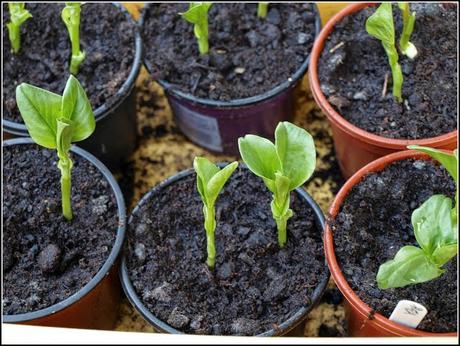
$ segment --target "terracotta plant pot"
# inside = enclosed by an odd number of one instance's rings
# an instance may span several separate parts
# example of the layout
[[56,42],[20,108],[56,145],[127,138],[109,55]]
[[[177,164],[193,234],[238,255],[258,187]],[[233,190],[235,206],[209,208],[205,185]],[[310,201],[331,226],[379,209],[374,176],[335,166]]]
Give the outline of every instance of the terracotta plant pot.
[[[344,276],[336,258],[333,233],[329,224],[327,223],[324,240],[326,257],[333,279],[345,298],[349,332],[349,336],[452,336],[456,336],[456,333],[432,333],[406,327],[390,320],[379,313],[374,313],[374,310],[360,299],[350,286]],[[351,189],[362,180],[364,176],[371,172],[377,172],[382,170],[390,164],[396,161],[413,158],[418,159],[430,160],[430,156],[411,150],[396,152],[376,160],[357,171],[345,184],[338,193],[331,206],[329,212],[331,218],[334,219],[337,215],[344,200]]]
[[[118,256],[121,250],[125,234],[125,205],[122,193],[116,181],[108,169],[97,159],[92,155],[74,145],[71,150],[74,155],[79,156],[93,164],[99,170],[106,180],[116,199],[118,222],[115,241],[108,257],[102,266],[93,278],[77,292],[65,299],[51,306],[35,311],[12,315],[3,315],[3,323],[15,323],[31,325],[77,328],[106,329],[113,329],[116,321],[121,297],[121,289],[118,274]],[[3,146],[13,146],[35,143],[29,138],[16,138],[4,142]]]
[[[269,329],[256,336],[303,336],[304,322],[310,312],[319,302],[327,286],[330,276],[326,265],[320,279],[316,287],[312,288],[308,306],[303,306],[296,311],[292,316],[276,326],[274,325]],[[148,322],[153,326],[155,330],[161,333],[178,334],[183,334],[183,332],[162,320],[149,309],[145,304],[133,284],[128,266],[128,250],[126,245],[121,262],[120,271],[120,275],[123,289],[129,300],[134,307],[144,318]],[[151,203],[152,196],[160,196],[165,188],[189,178],[196,173],[192,168],[178,173],[159,184],[142,197],[132,212],[128,222],[128,227],[131,233],[135,231],[133,224],[142,212],[143,206],[147,203]],[[301,188],[294,190],[301,202],[313,211],[315,226],[318,231],[324,229],[325,225],[325,221],[324,216],[320,208],[309,194]]]
[[315,100],[329,120],[332,128],[336,154],[338,159],[341,170],[344,176],[348,178],[359,169],[367,164],[378,158],[397,151],[405,150],[408,145],[416,144],[435,148],[452,150],[456,147],[458,134],[457,130],[435,137],[415,140],[397,139],[393,139],[380,136],[367,132],[352,124],[339,114],[328,101],[322,91],[318,73],[318,63],[326,41],[329,35],[334,29],[335,25],[345,17],[366,7],[374,5],[370,3],[359,3],[349,5],[338,13],[328,21],[321,31],[313,47],[309,71],[309,79],[312,92]]
[[[171,107],[178,126],[185,136],[197,144],[212,151],[229,155],[239,155],[237,142],[238,138],[248,133],[256,134],[268,138],[272,137],[277,124],[282,121],[290,121],[294,114],[294,108],[298,87],[309,66],[310,59],[309,54],[291,77],[262,94],[245,98],[222,101],[202,98],[179,90],[176,85],[162,79],[157,79],[158,83],[164,88],[166,96]],[[315,15],[314,23],[315,29],[314,37],[316,38],[321,28],[321,20],[316,4],[313,8]],[[144,64],[151,75],[155,76],[155,69],[144,54]],[[147,5],[143,10],[140,21],[141,33],[146,23],[146,10],[152,5]],[[146,40],[144,40],[144,50],[148,49]]]

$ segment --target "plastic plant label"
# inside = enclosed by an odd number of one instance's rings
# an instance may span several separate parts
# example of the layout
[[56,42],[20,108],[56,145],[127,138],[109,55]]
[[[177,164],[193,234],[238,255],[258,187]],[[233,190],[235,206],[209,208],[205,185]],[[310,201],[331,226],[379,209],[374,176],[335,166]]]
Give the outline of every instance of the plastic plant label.
[[420,323],[426,315],[428,311],[424,306],[416,302],[408,300],[402,300],[398,302],[396,307],[392,313],[389,319],[393,321],[411,328],[416,328]]

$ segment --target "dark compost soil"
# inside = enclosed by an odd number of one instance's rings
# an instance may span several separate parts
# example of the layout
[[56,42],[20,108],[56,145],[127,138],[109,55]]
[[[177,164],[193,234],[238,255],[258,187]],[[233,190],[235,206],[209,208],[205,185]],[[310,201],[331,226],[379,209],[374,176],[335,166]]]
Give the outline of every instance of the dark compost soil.
[[[3,3],[3,25],[3,94],[4,118],[17,122],[23,122],[15,101],[15,92],[16,86],[23,82],[31,84],[59,94],[63,92],[65,85],[70,73],[69,68],[71,53],[71,46],[68,32],[60,16],[64,4],[55,4],[27,3],[26,7],[33,16],[21,26],[21,48],[18,55],[12,53],[6,23],[10,21],[6,3]],[[86,58],[80,67],[77,77],[84,88],[94,109],[105,104],[109,107],[117,101],[115,95],[126,80],[131,70],[135,52],[135,25],[127,19],[126,15],[114,6],[107,3],[85,3],[81,9],[80,42],[81,48],[86,54]]]
[[161,194],[147,200],[134,215],[129,227],[127,247],[127,266],[130,278],[137,293],[145,306],[156,316],[173,327],[187,333],[253,335],[268,331],[295,314],[299,309],[310,305],[312,292],[327,274],[322,243],[322,231],[316,227],[313,211],[296,194],[292,194],[291,205],[295,213],[288,223],[288,242],[282,250],[278,247],[276,226],[272,218],[270,208],[271,195],[261,181],[247,170],[239,168],[234,173],[221,193],[216,204],[216,267],[212,273],[206,265],[206,243],[203,225],[202,204],[196,188],[196,178],[194,174],[164,188]]
[[72,205],[74,217],[70,223],[61,214],[60,174],[57,165],[56,152],[33,145],[4,146],[3,192],[3,313],[9,315],[30,312],[45,308],[61,301],[75,293],[91,280],[106,261],[115,241],[118,224],[117,206],[114,194],[109,184],[96,167],[79,156],[73,154],[74,166],[72,172]]
[[[399,103],[393,98],[391,72],[387,56],[380,41],[370,36],[365,29],[366,19],[374,13],[374,8],[367,8],[350,15],[337,24],[325,44],[319,63],[318,70],[323,92],[337,112],[354,125],[366,131],[388,138],[409,139],[430,138],[456,130],[457,113],[457,7],[453,5],[444,7],[439,4],[411,4],[411,10],[416,12],[415,26],[411,39],[420,54],[413,61],[399,53],[404,79],[402,94],[405,102]],[[399,9],[394,3],[393,10],[395,16],[396,42],[398,42],[402,28],[402,21]],[[386,97],[381,97],[386,73],[389,77]]]
[[339,264],[350,286],[365,303],[388,318],[399,300],[407,299],[419,302],[427,308],[428,313],[417,329],[433,332],[451,332],[457,329],[457,264],[455,258],[443,267],[448,271],[440,277],[429,282],[393,289],[381,290],[377,289],[376,276],[379,266],[388,260],[393,259],[397,251],[404,245],[417,245],[411,222],[411,213],[433,194],[444,194],[454,199],[455,194],[455,186],[447,171],[429,161],[411,159],[393,163],[380,172],[367,175],[361,182],[352,188],[347,196],[333,225],[335,250]]
[[245,98],[265,93],[290,78],[300,67],[310,53],[315,36],[315,13],[313,4],[270,4],[267,17],[263,20],[257,17],[257,4],[239,3],[215,3],[209,11],[209,54],[200,57],[196,38],[193,33],[193,25],[185,21],[178,13],[187,12],[188,3],[181,4],[151,4],[146,11],[143,29],[143,38],[146,49],[145,59],[156,79],[163,79],[172,84],[174,88],[201,98],[223,101]]

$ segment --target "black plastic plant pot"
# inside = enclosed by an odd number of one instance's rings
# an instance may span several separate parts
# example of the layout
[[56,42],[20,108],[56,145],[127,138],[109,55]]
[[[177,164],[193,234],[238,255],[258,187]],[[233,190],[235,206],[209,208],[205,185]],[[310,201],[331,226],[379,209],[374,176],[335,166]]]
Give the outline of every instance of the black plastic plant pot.
[[[133,30],[135,30],[135,48],[134,59],[128,77],[116,93],[109,105],[103,104],[94,110],[94,114],[96,121],[96,130],[89,138],[77,144],[94,155],[112,170],[118,170],[122,164],[128,159],[135,149],[137,136],[136,97],[136,90],[135,85],[140,69],[142,61],[142,45],[141,36],[137,25],[129,12],[121,4],[115,3],[111,4],[120,10],[133,24]],[[24,123],[15,122],[7,119],[3,119],[3,131],[14,136],[25,137],[29,136],[28,131]]]
[[[262,94],[251,97],[226,101],[219,101],[201,98],[179,90],[174,85],[163,79],[156,79],[163,88],[173,112],[176,123],[185,136],[195,143],[214,152],[230,155],[239,155],[237,143],[238,138],[248,133],[260,135],[266,138],[271,138],[278,123],[291,120],[294,116],[295,102],[300,83],[308,69],[310,58],[310,53],[305,60],[292,76],[272,89]],[[315,39],[321,30],[321,20],[318,9],[315,3],[314,7],[315,15]],[[144,56],[144,64],[151,75],[153,75],[154,69]],[[145,11],[143,11],[140,21],[141,29],[145,22]]]
[[[327,286],[330,276],[330,272],[324,259],[324,267],[321,263],[321,277],[308,300],[310,304],[299,309],[287,319],[281,323],[263,332],[255,336],[294,336],[303,335],[303,327],[302,323],[310,312],[319,302]],[[168,323],[162,320],[146,307],[133,285],[128,269],[127,262],[127,250],[125,246],[121,261],[120,274],[123,289],[129,300],[135,308],[154,328],[158,332],[174,334],[184,334],[183,332],[173,327]],[[183,180],[195,175],[194,169],[189,169],[178,173],[159,184],[142,197],[130,215],[128,222],[128,232],[132,232],[132,224],[134,219],[144,204],[150,203],[149,199],[153,196],[160,196],[165,188],[167,188]],[[299,188],[294,191],[300,199],[301,203],[305,203],[306,208],[311,208],[314,216],[314,222],[317,230],[321,230],[321,239],[323,239],[323,234],[325,227],[325,219],[323,213],[320,208],[312,198],[305,190]],[[240,167],[246,171],[247,169],[244,164],[240,163]],[[226,165],[219,164],[220,168]]]
[[[122,193],[115,179],[108,169],[94,156],[80,148],[72,145],[71,152],[89,162],[100,172],[107,182],[115,197],[118,218],[115,241],[108,257],[94,277],[77,292],[63,300],[48,307],[31,312],[12,315],[3,315],[3,322],[32,325],[62,327],[79,328],[112,329],[115,324],[121,299],[121,290],[119,276],[119,262],[118,257],[123,245],[125,235],[126,219],[125,205]],[[15,138],[3,142],[3,147],[35,144],[30,138]]]

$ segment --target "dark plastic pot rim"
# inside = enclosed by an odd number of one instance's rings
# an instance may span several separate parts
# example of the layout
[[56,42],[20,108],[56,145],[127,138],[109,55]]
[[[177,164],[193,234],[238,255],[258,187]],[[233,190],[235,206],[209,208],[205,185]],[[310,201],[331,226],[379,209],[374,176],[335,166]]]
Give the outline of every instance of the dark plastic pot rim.
[[341,20],[352,13],[359,11],[364,8],[371,6],[375,6],[378,4],[366,2],[367,3],[353,3],[344,8],[331,18],[325,25],[317,37],[313,46],[311,57],[311,63],[309,71],[309,80],[313,96],[316,102],[323,111],[331,123],[340,128],[340,129],[353,137],[370,144],[386,148],[401,150],[405,150],[408,145],[417,144],[425,146],[434,146],[438,147],[456,140],[457,134],[457,130],[434,137],[417,139],[396,139],[380,136],[366,131],[354,125],[347,120],[333,108],[326,98],[321,88],[318,72],[318,63],[326,41],[330,34]]
[[[106,117],[123,102],[133,89],[141,67],[143,47],[138,25],[131,15],[124,6],[119,3],[112,2],[111,4],[121,11],[132,23],[135,34],[135,52],[131,70],[127,78],[120,88],[113,97],[116,100],[109,106],[105,103],[98,107],[94,112],[94,114],[96,121],[100,121]],[[21,136],[28,136],[28,130],[24,123],[20,123],[6,119],[2,119],[3,124],[3,129],[7,132]]]
[[[172,334],[184,334],[184,333],[172,327],[158,318],[148,309],[145,306],[139,298],[130,280],[126,264],[126,255],[124,252],[121,259],[120,271],[120,275],[122,286],[130,302],[143,317],[158,330],[161,332]],[[279,325],[278,328],[269,330],[255,336],[273,336],[285,334],[295,327],[318,303],[322,296],[327,286],[330,276],[329,269],[326,262],[324,264],[324,277],[314,290],[311,296],[311,304],[307,307],[302,307],[292,316]],[[153,188],[143,196],[131,213],[128,222],[128,226],[133,221],[133,217],[144,203],[153,195],[159,193],[165,188],[170,185],[193,174],[195,174],[192,168],[180,172],[168,178]],[[301,198],[310,206],[314,213],[317,227],[321,227],[323,237],[326,224],[322,210],[308,193],[301,188],[297,188],[296,191]],[[221,167],[226,165],[224,162],[217,164]],[[240,163],[240,167],[246,168],[245,164]]]
[[[220,101],[196,97],[193,95],[179,90],[172,84],[162,79],[156,79],[156,82],[170,94],[177,98],[186,100],[186,101],[214,108],[237,107],[248,106],[266,101],[280,94],[284,91],[296,85],[297,82],[306,74],[310,61],[311,52],[302,64],[294,74],[285,81],[266,92],[262,94],[246,98],[230,100],[231,101]],[[314,3],[313,9],[315,13],[315,33],[314,38],[317,38],[321,30],[321,19],[317,5]],[[153,69],[144,56],[144,65],[151,76],[152,75]],[[142,13],[139,24],[141,31],[145,21],[145,9]],[[148,8],[151,3],[147,3],[144,8]]]
[[[109,184],[115,196],[118,210],[118,227],[115,242],[107,259],[103,265],[92,279],[78,291],[62,301],[43,309],[31,312],[12,315],[3,315],[3,322],[10,323],[19,323],[33,320],[48,316],[65,309],[78,301],[96,287],[105,277],[115,263],[121,250],[124,241],[126,225],[126,215],[124,199],[121,191],[115,179],[108,169],[95,157],[86,151],[78,147],[73,145],[70,151],[93,164],[102,174]],[[8,146],[30,144],[36,144],[30,137],[23,137],[4,141],[2,146]]]

